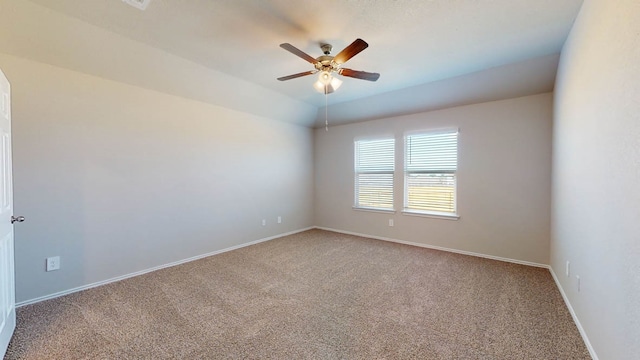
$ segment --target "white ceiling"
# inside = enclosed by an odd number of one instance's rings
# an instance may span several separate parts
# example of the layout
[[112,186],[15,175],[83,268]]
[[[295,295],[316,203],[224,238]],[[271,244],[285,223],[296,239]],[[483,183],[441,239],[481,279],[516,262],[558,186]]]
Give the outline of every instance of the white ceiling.
[[[277,81],[277,77],[313,69],[310,64],[278,47],[279,43],[288,42],[315,57],[321,55],[318,43],[327,42],[334,46],[333,56],[357,37],[369,42],[369,48],[351,59],[346,66],[353,69],[382,73],[377,83],[343,77],[343,86],[328,98],[330,104],[360,101],[364,98],[390,99],[408,88],[421,89],[428,84],[438,84],[442,80],[515,63],[530,64],[544,74],[533,74],[531,78],[549,78],[550,66],[538,66],[549,61],[548,55],[559,53],[583,0],[324,0],[153,0],[144,12],[117,0],[31,0],[31,2],[108,31],[190,61],[204,68],[238,78],[318,108],[324,106],[325,98],[312,89],[315,75],[283,82]],[[13,53],[28,52],[10,43],[3,52]],[[0,5],[9,6],[8,2],[26,0],[0,0]],[[47,62],[66,67],[63,60]],[[344,121],[357,121],[358,117],[349,115]],[[542,91],[539,83],[529,92]],[[547,92],[554,82],[552,78],[546,85]],[[410,111],[413,105],[407,103],[404,112]],[[423,108],[426,99],[417,100]],[[110,77],[107,69],[100,76]],[[429,85],[432,96],[437,91]],[[80,35],[66,33],[67,38]],[[453,100],[448,103],[466,102]],[[84,62],[94,61],[87,57]]]

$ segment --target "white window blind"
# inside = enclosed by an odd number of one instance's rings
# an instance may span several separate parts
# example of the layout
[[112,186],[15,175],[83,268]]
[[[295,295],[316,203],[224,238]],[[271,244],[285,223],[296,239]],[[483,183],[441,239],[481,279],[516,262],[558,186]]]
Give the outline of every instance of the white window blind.
[[413,212],[438,215],[456,215],[456,182],[457,158],[458,130],[406,135],[405,140],[405,188],[404,211]]
[[394,165],[394,154],[395,142],[393,138],[388,139],[366,140],[359,140],[355,141],[355,203],[354,207],[358,208],[388,210],[393,210],[393,187]]

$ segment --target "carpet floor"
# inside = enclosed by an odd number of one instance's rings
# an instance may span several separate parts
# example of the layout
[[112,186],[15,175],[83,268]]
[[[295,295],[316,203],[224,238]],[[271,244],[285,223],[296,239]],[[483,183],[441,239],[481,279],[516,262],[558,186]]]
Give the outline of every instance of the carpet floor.
[[310,230],[50,300],[19,308],[16,331],[4,359],[451,359],[591,359],[548,270],[318,230]]

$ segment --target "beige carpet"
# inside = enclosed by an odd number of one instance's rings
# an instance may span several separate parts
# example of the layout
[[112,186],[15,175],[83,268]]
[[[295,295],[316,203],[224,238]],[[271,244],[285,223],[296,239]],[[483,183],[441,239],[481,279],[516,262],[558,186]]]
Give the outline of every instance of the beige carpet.
[[588,353],[548,270],[316,230],[312,230],[211,257],[18,309],[18,326],[5,359],[392,359],[589,359]]

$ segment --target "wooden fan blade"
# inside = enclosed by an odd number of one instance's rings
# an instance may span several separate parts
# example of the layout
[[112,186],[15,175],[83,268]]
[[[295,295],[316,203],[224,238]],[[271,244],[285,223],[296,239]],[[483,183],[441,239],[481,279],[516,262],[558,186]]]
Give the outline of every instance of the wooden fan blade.
[[379,73],[372,73],[363,71],[359,71],[345,68],[341,68],[338,73],[343,76],[366,80],[371,81],[376,81],[379,79],[380,75]]
[[358,38],[352,43],[335,56],[333,60],[336,64],[342,64],[346,62],[353,57],[368,47],[368,44],[363,40]]
[[282,81],[284,81],[300,77],[304,76],[311,75],[317,72],[317,70],[313,70],[315,71],[308,71],[299,73],[277,78],[277,80]]
[[282,43],[284,44],[280,44],[280,47],[307,61],[310,63],[315,65],[318,61],[314,58],[302,51],[292,45],[288,43]]

